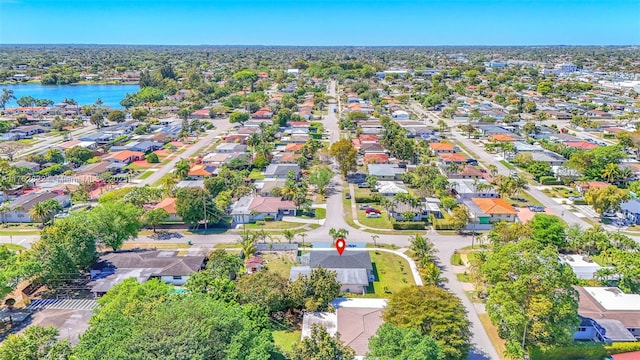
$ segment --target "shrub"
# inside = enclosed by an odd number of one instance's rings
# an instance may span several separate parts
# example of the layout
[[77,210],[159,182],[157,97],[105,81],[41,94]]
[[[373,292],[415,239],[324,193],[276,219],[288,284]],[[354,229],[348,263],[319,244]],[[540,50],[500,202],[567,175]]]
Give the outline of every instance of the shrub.
[[556,179],[552,176],[541,176],[539,180],[540,184],[545,185],[562,185],[562,182]]
[[375,198],[364,196],[356,196],[355,199],[356,203],[379,203],[380,201],[380,200]]
[[587,204],[586,200],[582,199],[583,200],[574,200],[573,203],[575,205],[587,205]]
[[601,360],[608,357],[608,352],[602,344],[584,343],[586,344],[578,344],[570,346],[557,347],[553,347],[546,349],[533,348],[530,352],[531,360],[577,360],[581,359],[594,360]]
[[145,158],[148,163],[160,163],[158,155],[153,152],[146,155]]
[[395,222],[397,223],[393,223],[393,229],[398,230],[423,230],[425,227],[425,223],[421,222]]
[[611,355],[623,353],[628,352],[640,351],[640,342],[621,342],[617,343],[614,343],[610,345],[604,346]]
[[433,224],[436,231],[437,230],[456,230],[456,229],[451,221],[442,220],[438,220],[440,221],[437,221]]
[[264,219],[264,221],[273,221],[276,219],[272,216],[265,216]]

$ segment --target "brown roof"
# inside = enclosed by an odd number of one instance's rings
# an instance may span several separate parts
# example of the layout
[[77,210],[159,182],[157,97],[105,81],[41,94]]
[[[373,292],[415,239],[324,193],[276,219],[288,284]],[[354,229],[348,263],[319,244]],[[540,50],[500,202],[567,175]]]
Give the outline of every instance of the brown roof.
[[389,157],[387,154],[381,153],[366,153],[368,154],[364,154],[364,162],[367,163],[374,163],[381,164],[388,163],[389,161]]
[[513,206],[509,204],[504,200],[500,198],[472,198],[471,200],[480,208],[483,213],[491,215],[515,215],[516,211]]
[[285,151],[295,151],[293,152],[299,151],[301,150],[304,144],[292,143],[285,145]]
[[124,161],[134,157],[142,158],[145,154],[142,152],[133,151],[129,150],[121,150],[123,151],[119,151],[109,154],[108,159],[114,159],[122,161]]
[[369,338],[375,335],[376,332],[383,322],[382,317],[382,309],[376,308],[349,308],[345,307],[337,309],[338,323],[338,331],[340,334],[340,338],[345,344],[349,346],[355,351],[356,355],[362,356],[366,354],[368,350],[368,346]]
[[601,319],[617,320],[624,324],[627,328],[634,327],[640,327],[640,311],[624,310],[607,310],[598,303],[582,286],[577,286],[573,287],[578,291],[579,296],[578,313],[581,316],[593,319],[597,321]]

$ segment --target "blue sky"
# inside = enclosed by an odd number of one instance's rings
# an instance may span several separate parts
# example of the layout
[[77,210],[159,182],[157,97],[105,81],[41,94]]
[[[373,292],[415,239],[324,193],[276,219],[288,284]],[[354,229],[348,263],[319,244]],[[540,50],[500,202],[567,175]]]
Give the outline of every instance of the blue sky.
[[267,45],[356,45],[365,46],[410,45],[614,45],[640,44],[640,1],[636,0],[466,0],[413,0],[341,0],[271,0],[0,0],[0,43],[79,43],[102,44]]

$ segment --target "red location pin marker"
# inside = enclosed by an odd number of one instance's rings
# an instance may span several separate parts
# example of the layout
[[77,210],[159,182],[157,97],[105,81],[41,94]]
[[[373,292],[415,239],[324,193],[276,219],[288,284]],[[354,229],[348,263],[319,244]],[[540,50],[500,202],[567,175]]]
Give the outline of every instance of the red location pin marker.
[[340,238],[338,238],[335,243],[336,248],[340,256],[341,255],[342,255],[346,247],[346,242],[344,239]]

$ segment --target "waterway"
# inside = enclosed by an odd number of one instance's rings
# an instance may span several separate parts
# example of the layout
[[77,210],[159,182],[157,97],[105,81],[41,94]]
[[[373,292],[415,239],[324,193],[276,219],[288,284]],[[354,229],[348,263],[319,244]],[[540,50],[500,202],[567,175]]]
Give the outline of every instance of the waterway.
[[[31,96],[37,99],[47,99],[52,100],[55,104],[61,102],[65,99],[73,99],[80,105],[89,105],[94,104],[99,97],[105,106],[117,108],[121,108],[120,101],[124,98],[127,93],[134,93],[140,90],[138,85],[99,85],[95,84],[81,85],[51,85],[29,84],[18,84],[16,85],[0,85],[0,91],[6,88],[14,91],[14,97],[19,98],[25,96]],[[17,106],[16,101],[14,100],[5,107],[13,107]]]

